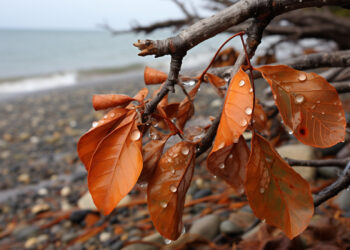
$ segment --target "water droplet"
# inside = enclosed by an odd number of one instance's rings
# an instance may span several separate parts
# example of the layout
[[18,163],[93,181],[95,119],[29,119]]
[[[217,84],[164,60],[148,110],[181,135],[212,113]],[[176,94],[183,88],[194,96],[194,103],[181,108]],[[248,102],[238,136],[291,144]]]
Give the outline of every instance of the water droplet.
[[265,190],[262,186],[259,191],[262,195],[265,191]]
[[315,104],[311,106],[311,109],[315,109],[316,105]]
[[218,147],[218,149],[222,149],[225,145],[225,143],[223,141]]
[[265,116],[262,114],[261,113],[260,118],[263,122],[265,120]]
[[235,143],[238,143],[239,139],[240,138],[236,138],[232,141]]
[[252,108],[248,107],[245,109],[245,112],[247,115],[251,115],[252,113]]
[[250,88],[249,92],[252,93],[253,92],[253,88]]
[[316,103],[319,104],[322,102],[319,100],[317,100]]
[[145,188],[147,187],[148,183],[146,182],[141,182],[143,183],[139,183],[139,187],[144,189]]
[[94,128],[98,126],[98,122],[94,121],[92,124],[93,129]]
[[229,159],[232,159],[233,157],[233,155],[231,153],[229,156]]
[[308,78],[307,77],[305,73],[300,73],[298,77],[298,80],[300,81],[304,81]]
[[219,166],[220,169],[224,169],[225,168],[225,164],[223,163],[222,162]]
[[338,116],[342,116],[342,113],[340,112],[339,111]]
[[187,81],[183,82],[184,85],[188,87],[190,87],[194,86],[196,82],[193,80],[189,80],[191,81]]
[[322,115],[325,115],[325,112],[321,112]]
[[312,113],[311,118],[314,119],[314,115]]
[[189,153],[189,148],[186,146],[181,149],[181,153],[184,155],[188,155]]
[[243,127],[247,125],[247,120],[243,119],[240,123],[241,126]]
[[293,134],[293,130],[289,129],[288,130],[288,134],[291,135]]
[[240,88],[241,87],[245,85],[245,81],[243,80],[242,79],[239,83]]
[[109,117],[106,115],[105,114],[103,118],[106,119]]
[[166,208],[168,205],[166,202],[162,201],[161,200],[160,205],[162,208]]
[[304,100],[304,96],[302,95],[297,95],[295,98],[296,103],[301,104]]
[[172,162],[172,158],[168,157],[167,160],[170,164]]
[[215,175],[212,177],[215,179],[217,179],[217,176]]
[[159,125],[160,124],[156,123],[153,125],[155,128],[159,126]]
[[158,135],[157,134],[153,134],[151,137],[152,140],[157,140],[158,139]]
[[111,118],[115,117],[115,113],[113,111],[110,115]]
[[172,193],[178,192],[177,191],[177,187],[174,185],[170,185],[170,188],[169,188]]
[[171,172],[173,174],[175,174],[176,170],[174,169],[172,169]]
[[168,245],[172,243],[173,241],[169,239],[165,238],[164,237],[164,241],[166,245]]
[[140,139],[141,135],[141,134],[138,130],[134,130],[131,134],[131,140],[136,141]]

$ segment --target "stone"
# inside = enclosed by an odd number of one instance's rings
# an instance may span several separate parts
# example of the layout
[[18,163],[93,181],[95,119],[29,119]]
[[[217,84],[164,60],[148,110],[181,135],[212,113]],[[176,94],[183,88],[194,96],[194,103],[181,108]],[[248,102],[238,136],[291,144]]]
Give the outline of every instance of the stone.
[[198,191],[193,195],[193,199],[197,199],[202,198],[208,196],[212,194],[212,190],[210,189],[202,189]]
[[94,203],[90,193],[88,192],[87,192],[78,200],[77,204],[80,209],[89,210],[97,211],[97,209]]
[[71,188],[67,186],[66,186],[62,188],[60,193],[61,195],[61,196],[65,197],[69,195],[71,192]]
[[39,227],[35,225],[29,225],[31,226],[20,227],[16,228],[13,233],[13,234],[17,240],[23,240],[35,235],[36,235],[39,230]]
[[37,238],[37,243],[40,244],[46,243],[49,239],[49,236],[45,234],[41,234],[43,235],[39,235]]
[[214,239],[215,236],[219,233],[220,219],[218,215],[214,214],[210,214],[203,217],[194,222],[191,227],[189,231],[189,233],[198,234],[207,239],[210,240]]
[[48,190],[45,188],[41,188],[38,190],[38,194],[42,196],[46,196],[48,194]]
[[221,233],[230,234],[239,234],[244,232],[244,230],[239,226],[233,222],[229,220],[224,220],[226,221],[221,222],[220,227],[220,231]]
[[30,177],[29,175],[24,173],[24,174],[19,175],[17,179],[18,181],[22,183],[27,184],[30,182]]
[[28,239],[27,239],[24,245],[24,247],[28,249],[33,248],[37,245],[37,238],[33,237],[32,237]]
[[107,232],[102,232],[99,236],[99,238],[101,242],[105,242],[109,240],[111,237],[111,233]]
[[34,205],[31,210],[31,211],[33,214],[37,214],[42,212],[47,211],[51,208],[50,207],[48,204],[44,203],[41,203]]
[[[290,145],[285,145],[278,148],[277,147],[277,151],[282,157],[300,160],[310,160],[315,159],[314,149],[312,147],[301,144],[288,144]],[[305,179],[309,181],[313,180],[315,178],[316,170],[315,168],[311,167],[293,167],[293,169],[297,172]]]
[[80,223],[84,220],[87,214],[91,212],[91,210],[87,210],[86,209],[82,210],[77,210],[72,212],[69,218],[71,222],[79,224]]
[[124,206],[128,204],[132,201],[132,199],[130,195],[126,195],[123,199],[121,199],[117,206],[117,207]]

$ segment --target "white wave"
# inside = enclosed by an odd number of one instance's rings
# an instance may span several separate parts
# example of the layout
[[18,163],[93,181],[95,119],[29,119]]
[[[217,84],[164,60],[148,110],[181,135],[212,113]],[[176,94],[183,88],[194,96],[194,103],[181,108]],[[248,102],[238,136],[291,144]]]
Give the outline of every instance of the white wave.
[[75,85],[77,81],[77,74],[74,72],[66,72],[64,73],[58,73],[47,76],[33,77],[18,80],[6,81],[0,83],[0,93],[5,94],[26,93],[63,87]]

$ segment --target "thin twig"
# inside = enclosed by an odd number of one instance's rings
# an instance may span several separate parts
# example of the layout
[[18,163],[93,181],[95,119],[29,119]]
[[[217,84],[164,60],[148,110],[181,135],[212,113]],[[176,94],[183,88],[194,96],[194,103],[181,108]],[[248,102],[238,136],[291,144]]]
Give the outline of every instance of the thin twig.
[[335,159],[315,160],[299,160],[287,158],[285,159],[290,166],[299,166],[318,167],[327,167],[331,166],[340,167],[345,167],[349,161],[350,159]]

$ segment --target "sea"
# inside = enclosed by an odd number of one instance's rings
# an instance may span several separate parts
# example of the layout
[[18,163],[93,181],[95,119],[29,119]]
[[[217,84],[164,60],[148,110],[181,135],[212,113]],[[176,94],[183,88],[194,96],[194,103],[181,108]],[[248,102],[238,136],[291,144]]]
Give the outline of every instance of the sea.
[[[121,34],[113,36],[110,32],[97,30],[92,31],[54,30],[18,30],[2,29],[0,33],[0,94],[3,95],[27,92],[27,93],[79,84],[92,77],[101,77],[113,74],[121,74],[126,72],[135,71],[141,72],[146,65],[167,72],[169,67],[170,57],[166,56],[158,58],[151,56],[141,57],[137,55],[139,51],[133,44],[139,39],[164,39],[177,33],[171,30],[162,30],[150,34],[132,33]],[[208,40],[202,44],[189,51],[183,62],[183,68],[206,67],[216,50],[230,35],[222,34]],[[229,44],[240,50],[239,38]]]

